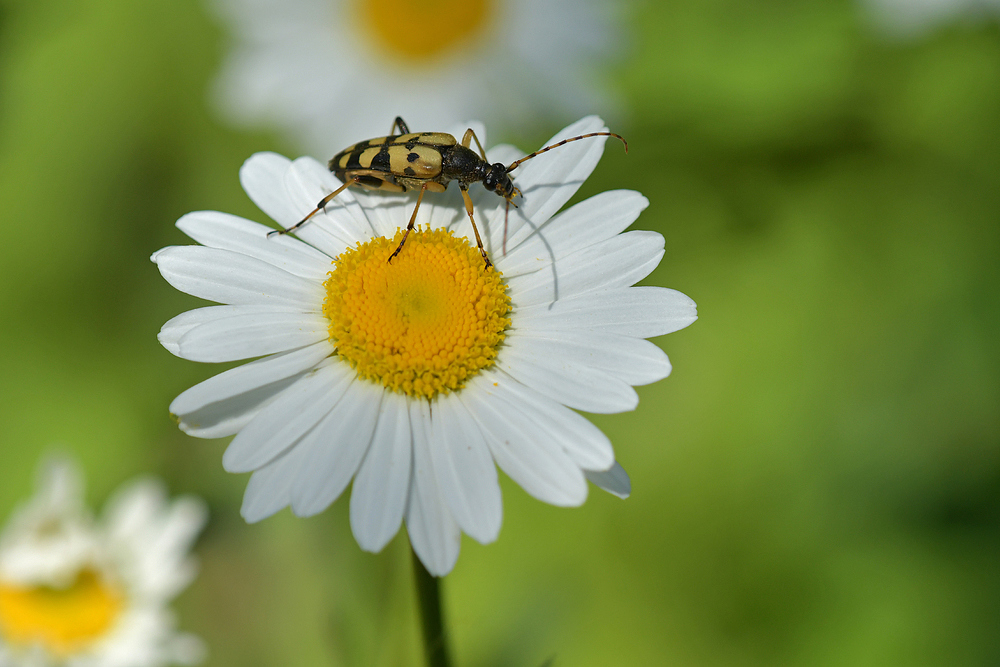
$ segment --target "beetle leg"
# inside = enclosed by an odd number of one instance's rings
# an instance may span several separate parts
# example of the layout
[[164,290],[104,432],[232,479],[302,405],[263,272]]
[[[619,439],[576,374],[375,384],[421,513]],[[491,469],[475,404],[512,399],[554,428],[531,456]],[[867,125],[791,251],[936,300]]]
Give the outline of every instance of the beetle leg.
[[428,183],[423,183],[419,192],[416,204],[411,215],[410,219],[400,243],[392,254],[387,258],[387,263],[391,263],[391,261],[402,249],[409,234],[414,228],[416,216],[423,196],[428,187]]
[[466,209],[474,232],[478,248],[485,262],[487,268],[494,266],[489,258],[481,240],[473,215],[473,204],[468,194],[468,186],[460,183],[459,185],[465,204]]
[[479,149],[483,161],[488,162],[485,152],[478,138],[472,129],[468,128],[463,136],[463,138],[461,143],[464,148],[471,148],[471,140],[474,140]]
[[266,235],[269,237],[276,235],[282,235],[294,232],[303,225],[315,215],[324,209],[327,204],[341,192],[350,186],[360,182],[359,177],[354,177],[336,190],[322,199],[317,205],[315,209],[304,218],[292,226],[285,229],[272,230]]
[[400,134],[409,134],[410,132],[407,125],[403,119],[399,116],[397,116],[394,121],[389,134],[391,135],[395,134],[396,127],[400,129]]

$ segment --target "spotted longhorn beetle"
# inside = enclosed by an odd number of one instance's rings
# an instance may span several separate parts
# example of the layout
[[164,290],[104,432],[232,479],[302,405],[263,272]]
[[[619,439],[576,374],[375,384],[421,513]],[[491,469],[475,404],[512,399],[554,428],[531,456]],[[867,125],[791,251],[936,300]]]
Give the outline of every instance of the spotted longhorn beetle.
[[[343,149],[329,161],[328,168],[344,184],[321,200],[313,211],[300,221],[287,229],[271,231],[268,235],[292,233],[323,209],[333,198],[352,185],[388,192],[404,192],[419,189],[417,200],[402,240],[389,258],[390,262],[401,251],[408,235],[414,227],[417,212],[425,191],[444,192],[451,180],[457,180],[476,239],[478,248],[488,268],[492,266],[479,234],[473,215],[473,204],[468,194],[469,185],[477,181],[506,200],[508,213],[514,197],[521,194],[508,175],[522,163],[543,153],[573,141],[596,136],[612,136],[622,141],[627,153],[628,143],[620,135],[606,131],[590,133],[569,138],[538,150],[505,166],[501,163],[489,164],[483,147],[472,129],[467,129],[460,145],[451,134],[436,132],[411,133],[401,117],[396,117],[388,135],[360,142]],[[470,147],[473,139],[479,149],[478,155]],[[401,134],[391,134],[398,128]],[[504,242],[506,246],[506,219]]]

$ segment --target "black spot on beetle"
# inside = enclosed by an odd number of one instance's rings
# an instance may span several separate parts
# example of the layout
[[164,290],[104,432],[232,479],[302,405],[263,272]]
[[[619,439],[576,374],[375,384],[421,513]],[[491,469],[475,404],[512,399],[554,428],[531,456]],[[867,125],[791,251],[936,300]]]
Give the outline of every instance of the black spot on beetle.
[[415,176],[416,172],[410,167],[409,166],[404,169],[404,174],[408,176]]
[[390,168],[390,162],[389,149],[388,145],[383,145],[382,147],[372,160],[370,168],[381,171],[388,171]]
[[419,154],[414,152],[410,152],[407,156],[407,161],[411,163],[415,162],[416,161],[420,158]]

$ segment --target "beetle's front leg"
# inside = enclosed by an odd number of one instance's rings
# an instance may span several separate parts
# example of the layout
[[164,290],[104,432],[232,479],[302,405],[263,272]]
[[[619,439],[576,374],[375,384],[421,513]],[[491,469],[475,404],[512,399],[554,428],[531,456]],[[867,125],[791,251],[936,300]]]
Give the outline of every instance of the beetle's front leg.
[[417,201],[408,224],[399,245],[386,261],[391,264],[391,260],[399,254],[409,234],[412,230],[414,228],[416,216],[423,196],[428,187],[428,183],[424,183],[421,187],[418,196]]
[[464,148],[471,148],[471,141],[474,140],[477,145],[483,161],[488,162],[485,152],[478,138],[472,128],[468,128],[463,136],[462,142],[461,143]]
[[[464,200],[466,209],[474,232],[478,248],[485,262],[487,269],[493,266],[484,247],[473,216],[473,203],[468,193],[468,186],[460,183],[460,190]],[[470,128],[469,132],[473,132]]]

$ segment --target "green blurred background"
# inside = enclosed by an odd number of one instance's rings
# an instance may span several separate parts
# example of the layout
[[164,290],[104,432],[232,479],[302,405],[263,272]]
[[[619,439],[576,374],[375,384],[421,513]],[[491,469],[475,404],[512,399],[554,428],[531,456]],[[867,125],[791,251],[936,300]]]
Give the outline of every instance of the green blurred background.
[[[634,496],[623,502],[595,489],[582,509],[546,507],[503,478],[505,521],[498,543],[484,547],[466,538],[456,569],[443,582],[457,667],[610,665],[1000,665],[1000,301],[1000,31],[997,20],[956,21],[904,39],[878,31],[857,3],[708,1],[639,4],[629,22],[631,47],[605,72],[625,109],[614,127],[630,139],[630,155],[611,149],[580,196],[615,187],[638,188],[652,201],[635,226],[663,232],[667,256],[647,282],[680,289],[699,303],[700,321],[659,341],[675,364],[672,378],[639,390],[642,405],[632,414],[596,417],[633,479]],[[195,0],[0,0],[0,309],[0,517],[28,496],[39,456],[59,447],[80,457],[95,505],[131,475],[151,472],[166,478],[173,492],[197,492],[211,504],[212,520],[197,547],[202,573],[177,604],[182,626],[208,641],[211,665],[420,665],[420,648],[404,533],[379,556],[360,552],[349,531],[346,497],[317,518],[298,520],[287,511],[256,526],[245,526],[238,512],[246,477],[222,472],[224,442],[189,439],[167,417],[173,396],[218,370],[173,358],[155,340],[160,324],[196,303],[163,282],[147,257],[161,246],[187,242],[172,223],[191,209],[218,209],[266,221],[238,187],[237,169],[256,150],[294,151],[278,135],[230,130],[209,110],[206,93],[226,49],[227,36]],[[556,118],[548,126],[491,135],[530,150],[563,124]]]

